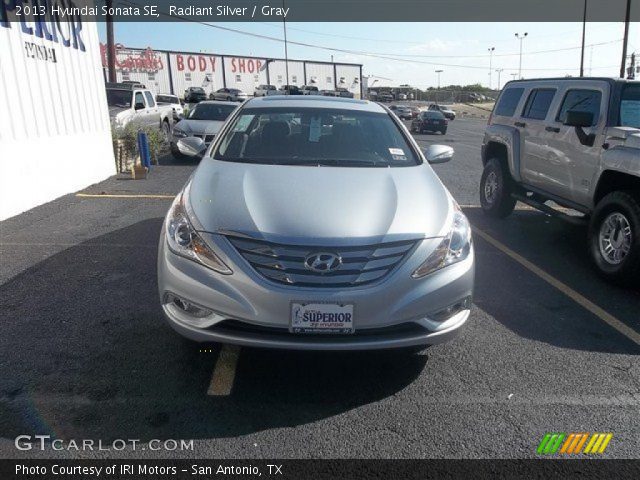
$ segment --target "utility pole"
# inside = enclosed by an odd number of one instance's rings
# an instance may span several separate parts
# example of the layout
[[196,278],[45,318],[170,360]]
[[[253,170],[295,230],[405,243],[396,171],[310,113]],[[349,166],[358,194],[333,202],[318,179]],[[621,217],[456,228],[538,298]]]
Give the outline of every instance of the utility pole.
[[500,84],[501,84],[500,80],[501,72],[505,69],[501,68],[499,68],[495,70],[498,74],[498,85],[497,90],[500,91]]
[[[288,57],[287,40],[286,19],[283,15],[283,27],[284,35],[285,57],[285,68],[286,76],[287,94],[290,94],[289,83]],[[286,11],[285,6],[285,0],[282,0],[283,11]]]
[[437,72],[438,80],[438,86],[436,96],[436,105],[438,102],[440,87],[440,74],[444,71],[442,70],[435,70],[436,74]]
[[520,40],[520,47],[519,64],[519,68],[518,75],[519,79],[522,79],[522,73],[521,75],[522,69],[522,60],[523,42],[524,38],[526,38],[528,34],[527,32],[524,32],[524,34],[515,33],[516,38]]
[[495,52],[495,47],[490,47],[488,49],[490,57],[489,74],[489,89],[493,88],[492,87],[492,57],[494,50]]
[[108,80],[110,82],[116,82],[115,57],[114,32],[113,27],[113,18],[110,13],[112,6],[112,0],[106,0],[107,13],[106,18],[106,33],[107,39],[106,52],[107,58]]
[[630,15],[631,4],[631,0],[627,0],[625,19],[625,27],[623,45],[622,58],[620,72],[620,78],[624,78],[625,76],[626,59],[627,53],[627,48],[629,31]]
[[587,0],[584,0],[583,24],[582,35],[581,57],[580,70],[580,77],[584,77],[584,68],[585,46],[586,25],[587,9]]

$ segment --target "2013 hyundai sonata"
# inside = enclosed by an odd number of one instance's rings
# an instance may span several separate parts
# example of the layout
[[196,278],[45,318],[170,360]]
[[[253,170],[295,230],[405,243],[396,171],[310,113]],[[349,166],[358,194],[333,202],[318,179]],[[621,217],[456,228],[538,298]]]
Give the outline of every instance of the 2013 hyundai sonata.
[[448,146],[431,146],[423,153],[400,121],[383,106],[367,101],[316,96],[269,96],[249,100],[232,114],[208,149],[200,138],[182,138],[181,151],[204,157],[182,192],[177,196],[166,217],[159,244],[158,279],[162,308],[172,328],[189,339],[275,348],[343,350],[419,346],[442,342],[458,332],[469,316],[474,283],[474,254],[469,223],[429,164],[450,160],[454,151]]

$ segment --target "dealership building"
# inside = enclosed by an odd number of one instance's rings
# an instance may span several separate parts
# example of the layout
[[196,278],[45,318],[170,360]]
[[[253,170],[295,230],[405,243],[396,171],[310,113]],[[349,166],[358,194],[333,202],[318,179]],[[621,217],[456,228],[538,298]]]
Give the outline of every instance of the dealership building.
[[[138,81],[156,93],[173,94],[182,97],[187,87],[202,87],[208,94],[222,88],[238,88],[251,96],[258,85],[269,84],[279,87],[286,84],[299,86],[308,85],[316,86],[320,90],[334,90],[342,87],[353,93],[356,98],[362,98],[362,65],[356,64],[260,57],[198,53],[132,48],[117,44],[115,50],[117,81]],[[106,80],[107,52],[106,45],[101,44],[102,63]]]

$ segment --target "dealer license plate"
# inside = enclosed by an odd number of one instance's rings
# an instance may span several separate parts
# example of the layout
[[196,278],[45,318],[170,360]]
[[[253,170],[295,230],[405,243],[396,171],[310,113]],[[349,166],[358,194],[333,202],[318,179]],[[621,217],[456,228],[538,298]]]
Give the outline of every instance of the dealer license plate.
[[354,334],[353,319],[354,308],[353,304],[317,303],[296,302],[291,302],[290,332],[294,333],[311,334]]

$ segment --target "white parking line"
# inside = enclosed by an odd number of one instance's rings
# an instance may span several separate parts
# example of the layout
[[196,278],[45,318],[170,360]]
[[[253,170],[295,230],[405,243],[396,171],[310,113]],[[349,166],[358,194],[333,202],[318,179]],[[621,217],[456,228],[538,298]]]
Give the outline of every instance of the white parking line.
[[229,396],[233,387],[238,359],[241,347],[229,345],[224,345],[221,350],[214,369],[208,390],[206,395],[213,396]]

